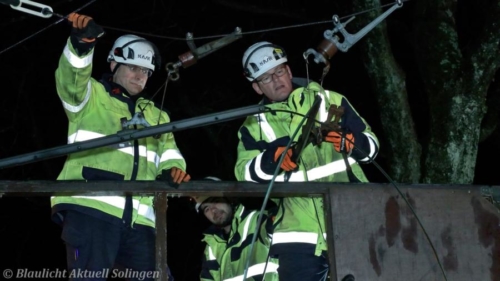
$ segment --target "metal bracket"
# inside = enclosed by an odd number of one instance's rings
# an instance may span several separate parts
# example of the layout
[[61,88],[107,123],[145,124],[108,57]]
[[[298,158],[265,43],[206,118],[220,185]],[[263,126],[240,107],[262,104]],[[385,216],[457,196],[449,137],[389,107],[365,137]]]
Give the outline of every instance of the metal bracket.
[[[313,55],[315,63],[324,63],[325,65],[321,79],[322,80],[329,71],[330,67],[329,61],[338,50],[345,52],[374,28],[395,10],[403,6],[402,0],[397,0],[395,4],[367,25],[364,28],[354,35],[349,33],[345,30],[345,26],[356,17],[352,17],[344,23],[342,23],[337,15],[333,16],[334,29],[330,30],[325,30],[324,35],[325,39],[320,43],[316,50],[311,48],[307,50],[303,53],[303,57],[306,61],[310,55]],[[336,34],[340,32],[342,35],[344,40],[340,43],[340,37]]]
[[[20,11],[40,17],[45,18],[49,18],[52,16],[53,12],[52,8],[49,6],[35,2],[27,0],[0,0],[0,3],[10,5],[12,9],[14,9]],[[34,7],[40,8],[40,11],[39,11],[32,9]],[[31,10],[28,6],[32,6]]]
[[129,128],[129,126],[136,125],[141,125],[145,127],[149,127],[151,126],[146,120],[142,112],[136,112],[133,117],[129,120],[128,120],[124,117],[120,119],[122,127],[124,130]]
[[[333,16],[333,21],[335,28],[331,30],[326,30],[324,33],[324,37],[334,43],[340,51],[347,52],[350,47],[351,47],[361,39],[394,11],[399,8],[403,6],[402,0],[397,0],[395,4],[375,19],[354,35],[349,33],[345,30],[345,26],[356,17],[352,17],[345,23],[341,23],[338,16],[336,15]],[[340,32],[344,38],[343,42],[339,42],[339,38],[334,33]]]
[[186,68],[196,63],[198,59],[200,59],[206,56],[231,43],[242,37],[241,30],[238,26],[234,32],[219,39],[205,44],[200,47],[196,48],[193,37],[193,33],[187,33],[186,38],[187,44],[190,49],[191,50],[179,56],[179,61],[167,63],[166,69],[169,74],[169,80],[175,81],[179,79],[179,75],[178,70],[181,67]]

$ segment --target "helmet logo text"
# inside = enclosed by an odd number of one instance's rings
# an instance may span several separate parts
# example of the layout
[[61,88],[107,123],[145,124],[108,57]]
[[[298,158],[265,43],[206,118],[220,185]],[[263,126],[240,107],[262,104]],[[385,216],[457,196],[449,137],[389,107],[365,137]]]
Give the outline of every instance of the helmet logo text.
[[259,65],[262,66],[272,60],[274,59],[270,56],[266,56],[260,63],[259,61]]
[[153,57],[153,53],[150,51],[149,51],[145,54],[138,54],[137,58],[138,57],[140,59],[144,59],[150,61],[151,61],[152,57]]

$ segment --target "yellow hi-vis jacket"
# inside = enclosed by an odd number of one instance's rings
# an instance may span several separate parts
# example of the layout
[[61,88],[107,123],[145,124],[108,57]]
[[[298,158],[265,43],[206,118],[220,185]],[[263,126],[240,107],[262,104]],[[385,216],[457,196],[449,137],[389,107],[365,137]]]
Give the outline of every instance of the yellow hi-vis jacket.
[[[108,81],[97,81],[91,77],[93,50],[81,56],[77,55],[69,39],[61,57],[55,74],[57,91],[69,121],[68,134],[68,144],[75,143],[112,135],[123,129],[121,121],[123,117],[130,121],[135,112],[142,112],[147,122],[151,125],[164,124],[170,121],[169,116],[147,99],[140,97],[134,102],[119,85]],[[186,171],[186,163],[177,147],[172,133],[165,133],[158,138],[148,137],[84,151],[69,155],[57,180],[153,180],[165,170],[176,167]],[[53,196],[51,202],[54,220],[58,221],[56,214],[65,210],[76,210],[95,216],[116,224],[121,224],[127,198],[122,196]],[[145,196],[132,196],[132,212],[131,224],[138,224],[155,227],[155,215],[153,207],[153,197]],[[143,128],[143,125],[135,125],[137,129]]]
[[[299,127],[304,115],[307,114],[313,103],[316,94],[321,97],[321,104],[316,119],[322,122],[326,121],[330,105],[344,106],[344,113],[340,121],[341,127],[352,133],[355,138],[355,148],[347,159],[352,169],[352,175],[348,175],[342,154],[336,151],[332,143],[324,142],[318,145],[308,144],[302,152],[298,165],[299,169],[291,174],[289,182],[304,182],[308,181],[329,182],[347,182],[351,181],[368,182],[359,163],[369,163],[378,153],[379,143],[377,138],[367,123],[356,111],[344,96],[332,91],[325,90],[318,84],[313,82],[305,87],[301,87],[294,90],[286,101],[270,103],[267,99],[261,102],[275,111],[257,114],[246,118],[238,133],[239,140],[237,162],[235,168],[235,175],[238,180],[265,183],[272,179],[274,172],[269,163],[274,162],[274,151],[277,146],[286,146],[297,129],[300,130],[293,141],[298,141],[301,131]],[[289,251],[310,251],[318,255],[327,249],[323,202],[321,198],[287,197],[280,200],[276,198],[272,199],[279,205],[271,249],[271,254],[277,254]],[[282,170],[275,180],[279,182],[284,182],[284,173]]]
[[279,281],[277,273],[278,263],[276,259],[269,257],[269,251],[272,223],[269,219],[266,212],[263,213],[263,217],[257,233],[255,232],[260,211],[245,210],[244,206],[239,204],[234,212],[234,217],[232,221],[231,230],[227,237],[224,237],[223,230],[214,226],[205,231],[203,240],[206,244],[200,280],[205,281],[239,281],[243,279],[251,247],[253,235],[257,234],[245,280],[262,280],[265,274],[265,281]]

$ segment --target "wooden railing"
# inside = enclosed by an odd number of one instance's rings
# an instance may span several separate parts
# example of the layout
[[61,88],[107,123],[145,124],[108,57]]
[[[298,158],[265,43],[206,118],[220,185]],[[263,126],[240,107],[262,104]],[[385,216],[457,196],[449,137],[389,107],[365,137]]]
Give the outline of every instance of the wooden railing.
[[[401,194],[396,189],[394,185],[370,183],[364,184],[302,182],[298,183],[274,183],[270,197],[323,197],[327,226],[328,255],[330,264],[330,280],[347,280],[349,275],[360,281],[369,280],[391,281],[402,280],[500,280],[500,211],[491,203],[500,197],[500,186],[450,185],[408,185],[396,184]],[[202,195],[236,197],[264,197],[269,185],[244,182],[191,181],[176,189],[157,181],[128,181],[122,182],[100,181],[0,181],[0,195],[30,196],[67,195],[125,195],[130,194],[155,196],[156,226],[156,269],[160,274],[157,280],[165,281],[167,264],[167,202],[169,197]]]

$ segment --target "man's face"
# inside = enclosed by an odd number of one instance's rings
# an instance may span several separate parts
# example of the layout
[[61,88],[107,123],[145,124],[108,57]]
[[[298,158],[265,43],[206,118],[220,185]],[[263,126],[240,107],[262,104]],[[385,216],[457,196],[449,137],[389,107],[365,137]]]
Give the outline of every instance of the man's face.
[[[113,82],[117,83],[127,90],[130,95],[136,95],[142,92],[145,86],[148,79],[148,73],[148,69],[133,65],[121,64],[116,71],[113,76]],[[112,61],[110,66],[112,71],[116,67],[117,63]]]
[[231,222],[233,215],[232,209],[230,204],[221,202],[222,203],[203,203],[200,207],[200,209],[208,220],[215,225],[223,227],[226,226]]
[[257,78],[252,84],[253,89],[260,95],[264,94],[268,98],[273,102],[281,101],[286,100],[292,91],[292,74],[290,68],[285,64],[281,64],[271,69]]

